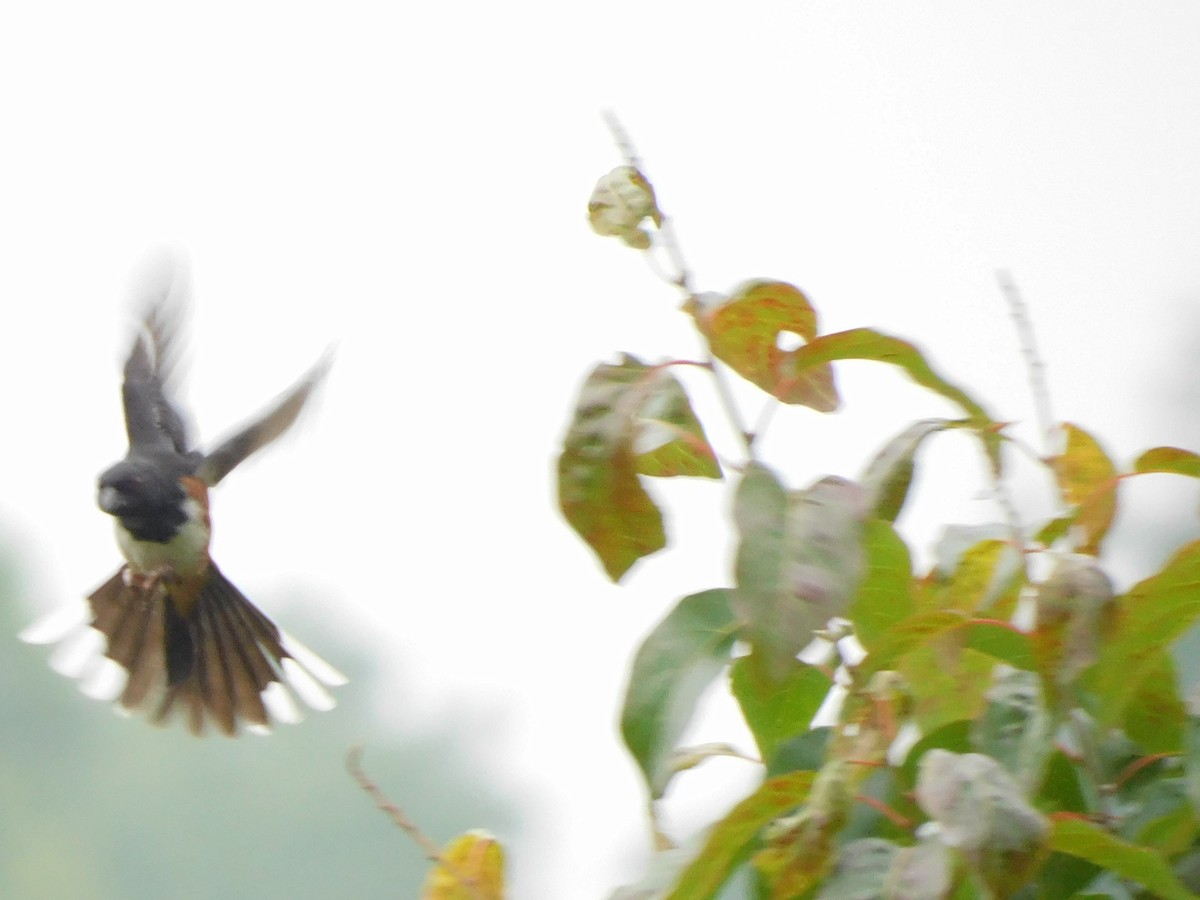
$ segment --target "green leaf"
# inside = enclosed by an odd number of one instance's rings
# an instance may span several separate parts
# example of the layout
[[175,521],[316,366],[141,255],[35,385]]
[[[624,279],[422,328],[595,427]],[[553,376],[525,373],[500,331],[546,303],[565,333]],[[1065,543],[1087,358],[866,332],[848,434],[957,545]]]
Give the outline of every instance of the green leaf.
[[763,828],[776,819],[792,811],[805,802],[815,777],[815,772],[799,771],[768,779],[752,794],[737,804],[730,813],[713,827],[703,849],[682,874],[666,900],[705,900],[714,896],[741,861],[747,857]]
[[619,365],[599,364],[584,383],[558,464],[558,487],[560,507],[569,524],[596,553],[612,581],[618,581],[637,560],[666,546],[661,512],[640,484],[633,446],[637,413],[657,380],[652,371],[634,357],[626,356]]
[[635,656],[623,708],[621,727],[625,742],[642,771],[652,796],[660,798],[673,772],[671,758],[676,745],[693,714],[696,701],[727,664],[738,628],[730,608],[730,590],[715,589],[686,597],[650,632]]
[[638,472],[643,475],[660,477],[687,476],[719,479],[723,477],[716,456],[681,384],[666,368],[655,369],[653,388],[648,391],[638,412],[634,445]]
[[952,427],[961,427],[964,423],[946,419],[935,418],[917,421],[893,438],[881,449],[867,466],[859,481],[868,492],[870,506],[874,516],[894,523],[907,498],[909,488],[915,473],[915,454],[925,439],[931,435]]
[[1164,859],[1154,851],[1124,842],[1094,823],[1072,817],[1057,817],[1052,822],[1049,839],[1050,848],[1054,851],[1086,860],[1121,877],[1137,882],[1149,891],[1167,900],[1194,900],[1195,895],[1179,882]]
[[800,734],[779,744],[772,758],[767,761],[767,775],[773,776],[800,770],[819,770],[825,763],[833,734],[832,726],[820,726]]
[[1042,785],[1037,795],[1044,809],[1077,813],[1087,813],[1089,808],[1084,789],[1084,779],[1090,779],[1090,775],[1061,749],[1053,748],[1048,759]]
[[1148,449],[1135,461],[1133,469],[1137,474],[1158,473],[1177,474],[1200,479],[1200,455],[1180,448],[1165,446]]
[[1184,774],[1186,794],[1196,814],[1200,817],[1200,716],[1188,715],[1184,722],[1184,736],[1185,740],[1184,755]]
[[1067,533],[1075,521],[1075,514],[1069,514],[1055,517],[1044,523],[1034,536],[1033,540],[1045,547],[1050,547]]
[[1118,625],[1102,650],[1096,667],[1093,686],[1097,695],[1102,721],[1111,725],[1121,721],[1130,703],[1138,694],[1144,680],[1161,668],[1161,653],[1200,618],[1200,541],[1194,541],[1181,548],[1159,573],[1136,584],[1118,603]]
[[816,900],[859,900],[864,897],[883,896],[884,883],[893,862],[901,850],[899,846],[889,841],[874,837],[849,841],[841,847],[834,871],[824,882],[816,896]]
[[862,493],[856,484],[837,478],[824,478],[805,491],[788,493],[769,469],[755,462],[748,467],[735,495],[734,516],[741,538],[736,558],[734,608],[745,624],[744,633],[762,659],[766,676],[778,680],[787,676],[797,653],[811,641],[814,630],[824,626],[832,617],[844,614],[854,591],[862,565],[861,531]]
[[898,661],[897,669],[905,678],[913,703],[912,717],[923,732],[929,732],[955,721],[977,718],[985,707],[985,697],[996,663],[995,659],[962,646],[961,641],[965,631],[964,627],[949,631],[923,646],[915,648]]
[[1015,670],[997,672],[986,696],[987,703],[983,714],[973,722],[972,739],[976,749],[998,761],[1018,780],[1027,794],[1033,794],[1042,781],[1048,759],[1053,750],[1053,725],[1043,698],[1040,678],[1034,672]]
[[1174,753],[1183,750],[1186,709],[1179,693],[1179,685],[1173,659],[1164,647],[1158,655],[1157,662],[1148,660],[1148,670],[1130,704],[1122,724],[1126,733],[1147,753]]
[[764,762],[770,764],[781,744],[808,730],[813,717],[824,701],[832,685],[830,676],[814,667],[795,660],[790,672],[780,681],[765,676],[754,654],[737,659],[731,668],[731,688],[758,746],[760,755]]
[[966,412],[970,426],[978,431],[996,472],[1001,469],[999,427],[981,405],[962,390],[945,380],[930,367],[921,353],[911,343],[870,329],[860,328],[818,337],[796,351],[794,365],[799,372],[810,367],[822,366],[832,361],[858,359],[885,362],[903,369],[913,381],[953,402]]
[[956,632],[955,639],[960,641],[961,646],[1018,668],[1030,668],[1034,659],[1028,635],[1005,623],[984,619],[970,619],[958,612],[941,610],[915,614],[895,624],[880,634],[873,644],[867,656],[856,669],[858,676],[865,678],[879,671],[896,668],[900,660],[917,649]]
[[911,590],[912,564],[907,545],[888,522],[870,519],[863,528],[862,544],[865,555],[865,571],[847,616],[854,622],[857,639],[869,650],[882,632],[912,614],[914,603]]
[[714,355],[740,375],[785,403],[804,405],[825,413],[836,409],[840,403],[830,365],[795,367],[797,351],[782,345],[790,338],[811,341],[817,334],[817,313],[805,295],[791,284],[775,281],[752,281],[738,287],[731,296],[718,305],[693,304],[690,309],[702,334],[706,337]]
[[965,625],[966,638],[964,646],[1018,669],[1034,669],[1035,659],[1028,634],[1005,622],[975,619]]
[[1072,423],[1064,423],[1060,426],[1066,434],[1066,449],[1051,462],[1065,500],[1078,508],[1074,524],[1082,530],[1084,539],[1079,551],[1096,556],[1115,515],[1116,508],[1117,470],[1109,457],[1093,436]]
[[988,539],[973,545],[962,554],[953,573],[932,585],[920,605],[929,608],[1002,616],[1012,613],[1023,579],[1021,554],[1006,540]]
[[872,649],[856,669],[858,676],[864,679],[877,672],[887,669],[895,669],[902,658],[936,638],[950,631],[963,627],[969,620],[962,613],[947,611],[931,611],[910,616],[892,626],[879,635]]

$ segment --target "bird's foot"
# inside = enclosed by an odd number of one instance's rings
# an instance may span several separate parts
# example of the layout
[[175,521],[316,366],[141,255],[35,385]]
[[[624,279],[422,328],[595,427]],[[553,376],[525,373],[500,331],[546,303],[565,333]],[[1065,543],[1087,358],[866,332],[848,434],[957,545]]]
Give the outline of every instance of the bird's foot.
[[136,572],[131,567],[126,567],[123,574],[124,583],[129,587],[134,588],[143,593],[148,594],[153,593],[161,584],[169,584],[179,579],[173,568],[169,566],[162,566],[148,572]]

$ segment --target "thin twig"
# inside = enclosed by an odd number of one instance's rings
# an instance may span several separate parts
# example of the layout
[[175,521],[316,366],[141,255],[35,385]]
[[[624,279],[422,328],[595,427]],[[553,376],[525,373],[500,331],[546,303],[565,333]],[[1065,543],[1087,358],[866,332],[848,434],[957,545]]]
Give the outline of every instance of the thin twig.
[[1054,452],[1053,444],[1056,427],[1056,421],[1053,416],[1046,378],[1046,367],[1038,351],[1035,335],[1027,307],[1010,273],[1000,269],[996,274],[997,281],[1004,295],[1017,331],[1021,352],[1025,360],[1035,408],[1035,413],[1043,446],[1043,456],[1050,457]]
[[[700,300],[694,288],[692,272],[687,264],[670,218],[659,207],[657,226],[659,242],[674,270],[673,274],[660,271],[654,264],[650,248],[646,251],[651,267],[660,278],[680,290],[693,308],[698,307]],[[737,406],[725,372],[717,362],[706,339],[704,339],[707,361],[711,370],[719,401],[736,433],[744,445],[747,455],[753,458],[754,433],[748,430]],[[611,111],[604,111],[602,115],[616,146],[626,163],[644,176],[644,168],[631,140],[618,119]]]
[[[1059,453],[1056,443],[1058,425],[1053,413],[1050,394],[1046,378],[1046,367],[1037,346],[1036,338],[1028,308],[1010,272],[999,269],[996,273],[997,282],[1005,298],[1016,329],[1021,352],[1025,361],[1040,439],[1042,461],[1049,462]],[[1052,477],[1058,507],[1062,508],[1067,503],[1058,477]]]
[[476,900],[488,900],[474,879],[443,856],[440,848],[428,837],[391,801],[377,784],[366,774],[361,765],[363,753],[363,746],[354,746],[347,752],[346,767],[349,773],[363,790],[388,817],[418,845],[427,859],[445,870]]

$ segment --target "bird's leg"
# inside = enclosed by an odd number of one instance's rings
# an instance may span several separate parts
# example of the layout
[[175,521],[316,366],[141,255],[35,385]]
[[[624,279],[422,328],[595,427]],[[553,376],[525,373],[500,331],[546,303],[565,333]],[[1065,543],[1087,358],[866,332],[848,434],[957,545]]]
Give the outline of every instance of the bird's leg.
[[151,594],[161,585],[178,581],[178,576],[174,569],[167,564],[147,572],[136,572],[130,567],[126,567],[123,574],[123,579],[126,586],[132,587],[145,594]]

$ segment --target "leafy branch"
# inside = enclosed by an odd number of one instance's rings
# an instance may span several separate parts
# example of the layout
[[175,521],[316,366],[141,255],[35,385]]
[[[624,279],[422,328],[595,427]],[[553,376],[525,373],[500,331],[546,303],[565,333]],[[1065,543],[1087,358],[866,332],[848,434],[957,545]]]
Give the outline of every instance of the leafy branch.
[[[1177,447],[1152,447],[1123,469],[1080,424],[1055,421],[1027,309],[1010,275],[998,274],[1029,374],[1044,452],[1028,454],[1048,472],[1060,509],[1049,521],[1025,523],[1005,484],[1004,445],[1029,452],[973,395],[938,373],[915,343],[865,327],[822,334],[816,305],[798,287],[778,279],[749,279],[725,292],[700,292],[627,134],[608,116],[624,164],[599,180],[588,205],[592,229],[648,254],[660,248],[670,269],[654,271],[684,294],[683,308],[704,344],[721,408],[741,436],[746,460],[721,463],[670,364],[650,365],[632,357],[595,367],[582,387],[559,461],[559,501],[566,518],[617,582],[640,560],[668,546],[663,514],[644,483],[657,477],[721,477],[732,472],[734,564],[727,584],[681,598],[646,637],[633,659],[621,722],[622,735],[645,780],[659,865],[647,881],[624,890],[644,898],[711,898],[740,870],[764,897],[872,895],[991,897],[1027,890],[1054,897],[1104,891],[1117,882],[1165,897],[1189,897],[1200,885],[1200,723],[1185,706],[1168,647],[1200,620],[1200,541],[1184,547],[1157,573],[1121,593],[1105,573],[1103,554],[1125,480],[1153,473],[1200,478],[1200,455]],[[797,489],[755,453],[755,436],[778,411],[801,405],[826,416],[841,408],[834,368],[850,360],[886,363],[957,410],[957,417],[922,419],[886,440],[857,479],[817,474]],[[682,771],[731,748],[679,746],[707,687],[724,678],[757,744],[763,781],[683,853],[661,830],[655,810]],[[899,523],[925,442],[952,429],[972,432],[988,458],[1001,522],[983,528],[948,525],[934,566],[918,568]],[[752,433],[745,428],[724,374],[736,375],[765,393],[769,404]],[[1048,560],[1035,579],[1025,559],[1036,552]],[[821,641],[834,665],[810,663]]]

